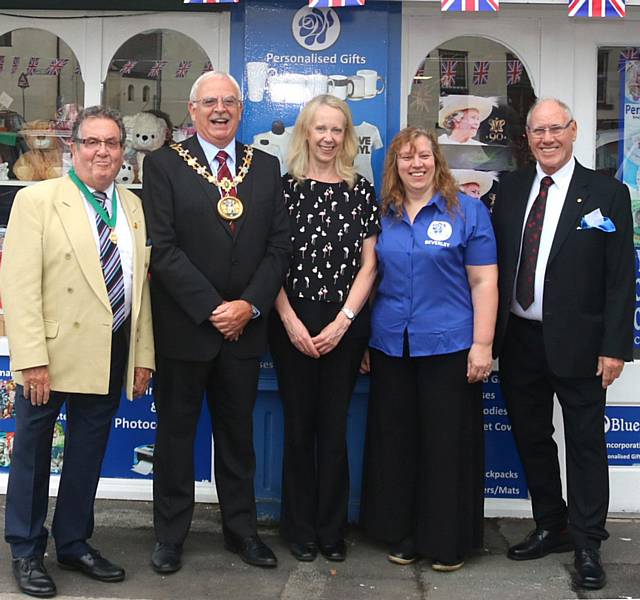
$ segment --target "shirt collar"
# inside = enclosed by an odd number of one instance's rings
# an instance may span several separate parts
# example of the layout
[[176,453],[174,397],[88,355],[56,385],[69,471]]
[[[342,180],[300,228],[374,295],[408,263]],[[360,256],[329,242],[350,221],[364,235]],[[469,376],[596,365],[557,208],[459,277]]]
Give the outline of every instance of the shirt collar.
[[[575,167],[575,160],[573,154],[568,162],[551,176],[555,185],[557,185],[560,190],[566,191],[568,189]],[[539,183],[546,175],[537,162],[536,165],[536,181],[535,183],[539,185]]]
[[[109,186],[104,192],[110,200],[112,198],[114,190],[115,184],[113,181]],[[92,194],[96,191],[96,189],[90,186],[85,184],[86,186]]]
[[220,148],[207,141],[197,133],[197,138],[204,152],[208,165],[212,164],[217,154],[220,150],[224,150],[229,155],[228,161],[235,166],[236,160],[236,150],[235,137],[225,148]]
[[[438,191],[430,202],[426,206],[422,208],[418,214],[427,206],[434,206],[442,213],[447,213],[447,205],[446,200]],[[396,215],[396,209],[394,204],[390,204],[389,209],[389,214]],[[403,217],[406,217],[406,212],[403,208]]]

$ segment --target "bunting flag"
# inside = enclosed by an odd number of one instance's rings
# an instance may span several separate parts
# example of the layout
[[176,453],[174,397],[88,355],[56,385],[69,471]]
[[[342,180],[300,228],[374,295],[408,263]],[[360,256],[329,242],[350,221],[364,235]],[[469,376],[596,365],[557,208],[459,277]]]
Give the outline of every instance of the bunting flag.
[[214,69],[212,65],[211,61],[207,61],[204,66],[202,72],[203,73],[211,71],[215,70]]
[[122,67],[119,72],[120,74],[125,75],[130,74],[133,69],[137,63],[137,61],[128,60]]
[[640,60],[640,51],[638,48],[634,48],[630,47],[625,49],[626,50],[621,51],[618,64],[618,70],[623,72],[626,68],[627,61],[635,61]]
[[493,11],[498,12],[500,9],[499,0],[441,0],[441,12],[474,12]]
[[183,3],[186,4],[192,3],[193,4],[205,4],[228,3],[239,3],[240,0],[183,0]]
[[166,60],[156,60],[147,75],[148,78],[157,79],[160,75],[164,67],[169,62]]
[[571,17],[583,17],[596,18],[600,17],[607,18],[623,18],[625,15],[625,0],[568,0],[568,15]]
[[315,8],[320,8],[324,7],[331,8],[343,7],[352,6],[365,6],[365,0],[308,0],[309,6]]
[[5,56],[0,56],[0,74],[4,69]]
[[14,74],[17,72],[20,62],[20,57],[17,57],[17,56],[13,58],[12,63],[10,74]]
[[47,75],[52,76],[58,76],[69,61],[70,60],[66,58],[62,59],[52,59],[47,69]]
[[192,61],[184,60],[180,61],[177,69],[175,75],[176,78],[185,78],[190,69],[192,65]]
[[26,75],[30,76],[34,74],[38,66],[40,58],[36,57],[31,57],[29,61],[28,65],[26,69]]
[[450,88],[454,86],[455,82],[456,70],[458,61],[449,59],[441,61],[441,87]]
[[507,85],[514,85],[520,82],[521,80],[523,69],[522,63],[518,59],[514,60],[507,60]]
[[489,70],[489,61],[478,61],[474,63],[473,72],[473,85],[483,85],[487,84],[488,80]]

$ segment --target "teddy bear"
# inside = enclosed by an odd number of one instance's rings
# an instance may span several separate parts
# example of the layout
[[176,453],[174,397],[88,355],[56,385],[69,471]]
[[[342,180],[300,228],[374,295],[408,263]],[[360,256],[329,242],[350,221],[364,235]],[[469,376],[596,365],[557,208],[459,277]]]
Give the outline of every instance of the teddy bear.
[[21,133],[29,149],[20,156],[13,166],[13,171],[17,179],[25,181],[38,181],[62,176],[62,155],[57,138],[50,121],[46,120],[34,120],[24,124]]
[[9,171],[8,162],[3,162],[1,163],[0,164],[0,181],[8,181],[9,179]]
[[[127,143],[131,150],[135,151],[135,160],[137,168],[137,182],[141,182],[143,175],[143,163],[145,155],[163,146],[166,138],[166,132],[167,126],[164,120],[150,113],[144,112],[140,112],[125,120],[125,127],[127,131]],[[133,162],[133,157],[129,157],[125,148],[125,157]]]

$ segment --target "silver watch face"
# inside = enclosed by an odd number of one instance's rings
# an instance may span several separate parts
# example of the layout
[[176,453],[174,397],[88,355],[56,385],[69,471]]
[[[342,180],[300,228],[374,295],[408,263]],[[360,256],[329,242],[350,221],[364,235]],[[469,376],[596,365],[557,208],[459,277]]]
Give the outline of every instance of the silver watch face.
[[349,308],[345,307],[344,307],[340,310],[346,315],[349,320],[353,320],[355,317],[354,313]]

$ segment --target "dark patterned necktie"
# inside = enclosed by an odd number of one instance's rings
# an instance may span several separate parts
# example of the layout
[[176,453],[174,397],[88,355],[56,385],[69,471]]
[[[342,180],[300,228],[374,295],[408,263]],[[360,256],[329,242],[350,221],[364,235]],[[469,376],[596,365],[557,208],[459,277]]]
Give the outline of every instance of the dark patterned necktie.
[[[115,332],[123,323],[126,315],[125,304],[124,279],[120,255],[117,244],[109,240],[110,228],[96,211],[96,221],[99,243],[101,264],[106,287],[113,314],[113,325],[111,329]],[[102,205],[106,211],[107,196],[104,192],[96,191],[92,194]]]
[[546,176],[541,179],[539,192],[532,206],[527,219],[523,234],[521,254],[516,286],[516,298],[521,307],[526,311],[533,302],[534,298],[535,274],[539,251],[540,241],[549,187],[553,184],[553,178]]
[[[215,157],[218,162],[218,166],[217,177],[220,182],[223,179],[233,180],[233,177],[227,164],[227,160],[229,156],[227,152],[223,150],[220,150]],[[234,221],[228,220],[227,223],[232,234],[235,234],[236,224]],[[228,194],[237,198],[237,191],[235,187],[233,187],[229,190]],[[221,195],[225,194],[221,188],[220,190]]]

